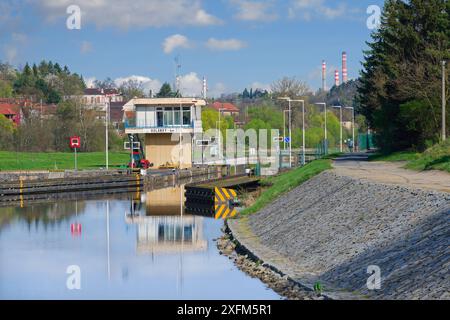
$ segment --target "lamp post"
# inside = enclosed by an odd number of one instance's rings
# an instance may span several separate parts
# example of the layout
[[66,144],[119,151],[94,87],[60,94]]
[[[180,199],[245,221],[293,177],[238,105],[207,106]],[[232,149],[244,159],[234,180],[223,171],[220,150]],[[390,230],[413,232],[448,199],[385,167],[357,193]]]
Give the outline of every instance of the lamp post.
[[355,111],[354,107],[345,107],[345,109],[349,109],[352,110],[352,137],[353,145],[355,148]]
[[105,128],[105,143],[106,163],[106,170],[109,170],[109,131],[108,133],[109,125],[109,113],[111,101],[111,97],[107,95],[106,97],[108,100],[106,107]]
[[323,105],[324,107],[324,132],[325,148],[325,152],[327,155],[328,151],[328,147],[327,130],[327,104],[323,102],[319,102],[321,103],[314,103],[317,105]]
[[445,141],[446,139],[446,67],[446,60],[442,61],[442,140]]
[[[216,129],[218,133],[218,138],[219,158],[221,159],[222,152],[221,151],[221,133],[220,129],[221,121],[221,113],[227,109],[221,108],[218,109],[219,113],[219,119],[220,120],[216,121]],[[219,125],[219,126],[217,125],[218,123]]]
[[298,99],[296,100],[289,97],[280,97],[279,100],[283,100],[288,101],[289,107],[289,143],[290,165],[290,169],[292,166],[292,115],[291,102],[301,102],[302,104],[302,129],[303,133],[302,156],[302,165],[306,164],[305,163],[305,107],[304,100],[300,100]]
[[343,152],[343,136],[342,119],[342,106],[333,106],[333,108],[339,108],[340,110],[340,152]]
[[286,133],[286,112],[290,112],[287,110],[283,110],[283,148],[285,152],[286,148],[286,143],[285,139]]
[[[292,127],[291,118],[291,101],[292,101],[290,97],[281,97],[277,99],[280,100],[288,101],[289,109],[288,108],[289,116],[289,123],[288,127],[289,135],[289,161],[290,159],[289,167],[292,168],[292,130],[291,125]],[[284,137],[285,139],[287,138],[285,137]]]
[[305,164],[305,101],[303,100],[293,100],[291,101],[297,102],[301,102],[302,104],[302,162],[301,162],[303,167]]

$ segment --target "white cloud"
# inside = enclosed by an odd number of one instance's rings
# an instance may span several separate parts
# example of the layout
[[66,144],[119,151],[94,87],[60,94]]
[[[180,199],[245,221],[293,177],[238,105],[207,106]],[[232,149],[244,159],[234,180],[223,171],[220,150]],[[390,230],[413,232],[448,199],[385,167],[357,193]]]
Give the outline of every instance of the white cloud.
[[269,93],[271,90],[271,85],[269,84],[258,82],[253,82],[249,87],[253,89],[254,90],[258,89],[263,90],[267,90]]
[[94,77],[90,77],[88,78],[84,78],[84,81],[87,88],[91,88],[94,87],[94,83],[96,80],[96,78]]
[[[203,84],[203,78],[198,76],[197,72],[191,72],[180,76],[180,91],[184,97],[200,97],[202,92]],[[144,90],[145,94],[148,94],[151,89],[154,94],[158,93],[162,85],[163,81],[158,79],[154,79],[144,76],[135,75],[131,75],[126,77],[121,77],[114,79],[114,82],[118,87],[124,83],[130,80],[141,82]],[[226,92],[226,86],[222,83],[219,82],[214,85],[211,90],[208,90],[208,96],[213,97],[217,97]],[[96,79],[94,76],[89,78],[85,78],[85,83],[87,87],[93,87],[94,83]]]
[[183,48],[190,48],[191,44],[188,38],[184,36],[179,34],[175,34],[166,38],[163,43],[163,49],[164,53],[168,54],[178,47]]
[[[85,23],[92,23],[100,27],[107,27],[111,26],[123,29],[127,29],[135,27],[160,27],[185,25],[196,26],[204,26],[222,24],[221,20],[205,11],[202,6],[202,0],[107,0],[79,0],[75,2],[82,10],[81,29]],[[50,21],[54,21],[68,16],[64,14],[66,9],[69,5],[74,4],[74,0],[41,0],[34,3],[39,9],[42,14]]]
[[224,83],[220,82],[218,82],[212,87],[213,88],[208,90],[208,97],[212,97],[217,98],[221,96],[223,94],[227,93],[228,89],[226,85]]
[[25,34],[21,33],[13,32],[10,36],[10,42],[3,45],[3,52],[5,56],[6,62],[12,64],[16,63],[19,58],[20,53],[28,43],[28,38]]
[[131,76],[116,78],[114,81],[117,86],[119,86],[126,82],[130,80],[141,82],[144,90],[144,94],[148,94],[151,89],[155,95],[160,89],[162,85],[161,81],[157,79],[152,79],[148,77],[136,75],[131,75]]
[[81,44],[80,51],[82,54],[86,54],[92,51],[93,47],[92,48],[92,43],[87,41],[83,41]]
[[203,80],[198,77],[197,73],[193,72],[180,76],[180,90],[183,96],[188,97],[196,97],[201,96],[201,92],[203,87]]
[[275,20],[278,18],[278,15],[271,10],[273,6],[273,0],[266,1],[262,1],[236,0],[230,0],[231,4],[235,6],[237,10],[237,12],[234,17],[239,20],[248,21],[258,21],[267,22]]
[[221,51],[236,51],[241,49],[247,46],[245,42],[235,39],[228,39],[220,40],[215,38],[211,38],[206,42],[206,47],[210,49],[210,50]]
[[11,64],[15,62],[18,55],[18,50],[16,47],[9,45],[5,45],[4,47],[4,51],[5,57],[7,62],[11,63]]
[[301,17],[300,18],[308,21],[316,17],[324,17],[328,19],[334,19],[345,15],[353,11],[348,9],[347,5],[345,3],[341,3],[334,7],[328,5],[329,0],[292,0],[291,5],[288,9],[288,14],[289,18]]

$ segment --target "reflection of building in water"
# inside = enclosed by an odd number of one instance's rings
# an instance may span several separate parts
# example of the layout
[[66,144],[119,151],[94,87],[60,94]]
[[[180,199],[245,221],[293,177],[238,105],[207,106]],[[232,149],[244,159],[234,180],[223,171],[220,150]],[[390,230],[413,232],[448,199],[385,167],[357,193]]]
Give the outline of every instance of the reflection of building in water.
[[147,192],[146,197],[146,215],[149,216],[177,215],[180,215],[184,201],[184,186],[177,186],[179,187],[168,188]]
[[182,201],[184,201],[184,187],[177,187],[148,192],[137,199],[132,199],[130,210],[126,217],[126,223],[137,225],[137,237],[138,243],[137,248],[138,252],[145,253],[169,253],[181,251],[203,251],[207,249],[207,242],[203,237],[203,217],[184,215],[182,212]]

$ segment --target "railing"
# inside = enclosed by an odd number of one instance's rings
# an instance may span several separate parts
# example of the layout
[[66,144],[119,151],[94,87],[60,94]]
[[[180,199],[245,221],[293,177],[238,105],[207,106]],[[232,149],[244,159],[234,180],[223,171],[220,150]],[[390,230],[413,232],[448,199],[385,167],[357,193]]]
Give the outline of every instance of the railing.
[[130,120],[125,120],[124,125],[126,129],[176,129],[181,127],[182,128],[193,128],[195,123],[191,122],[190,124],[181,126],[179,125],[165,125],[161,126],[155,125],[151,125],[147,123],[144,121],[140,121],[136,122],[135,118]]

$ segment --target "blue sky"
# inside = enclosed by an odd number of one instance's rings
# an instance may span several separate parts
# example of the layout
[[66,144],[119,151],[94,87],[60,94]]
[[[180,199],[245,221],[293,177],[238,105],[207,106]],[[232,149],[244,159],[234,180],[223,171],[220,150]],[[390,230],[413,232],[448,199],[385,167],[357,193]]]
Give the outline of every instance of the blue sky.
[[[317,0],[99,0],[1,0],[0,5],[0,60],[9,62],[16,66],[23,66],[25,62],[38,62],[43,59],[50,60],[68,65],[72,71],[81,73],[86,80],[113,78],[118,82],[133,77],[143,81],[147,89],[156,89],[164,81],[174,82],[174,58],[179,54],[181,63],[182,89],[188,95],[201,94],[201,77],[206,76],[208,80],[209,96],[238,91],[246,87],[267,87],[275,80],[284,76],[294,76],[307,82],[313,90],[321,85],[320,73],[322,58],[328,63],[328,85],[333,84],[334,70],[341,68],[341,52],[348,51],[349,78],[356,78],[361,67],[362,54],[371,32],[365,24],[369,16],[366,11],[369,5],[383,5],[383,0],[355,0],[339,1]],[[66,25],[69,15],[66,11],[70,5],[78,5],[81,10],[81,29],[69,30]]]

